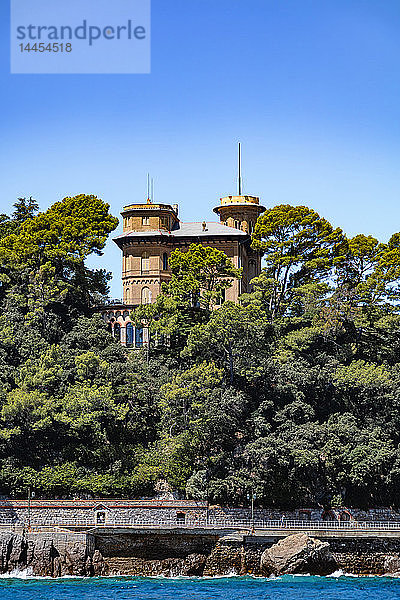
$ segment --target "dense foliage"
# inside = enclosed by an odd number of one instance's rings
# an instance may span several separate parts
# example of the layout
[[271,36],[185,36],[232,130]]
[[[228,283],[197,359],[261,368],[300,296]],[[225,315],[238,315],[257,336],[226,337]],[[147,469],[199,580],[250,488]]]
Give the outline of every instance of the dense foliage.
[[398,307],[400,268],[400,234],[394,234],[387,244],[361,234],[350,239],[308,207],[276,206],[259,217],[253,236],[253,247],[264,253],[265,266],[251,293],[242,296],[240,304],[223,302],[223,290],[241,274],[219,250],[193,245],[186,254],[175,250],[170,260],[172,278],[154,304],[137,308],[132,319],[151,328],[150,348],[126,351],[113,340],[103,321],[90,310],[107,293],[107,272],[90,270],[84,262],[91,253],[101,253],[107,237],[118,223],[101,199],[82,195],[56,203],[47,211],[38,215],[35,200],[18,199],[13,216],[0,215],[0,383],[0,485],[2,493],[24,495],[29,484],[40,496],[110,495],[153,496],[160,480],[188,497],[235,505],[246,504],[250,488],[257,493],[257,503],[263,506],[338,505],[397,505],[400,476],[400,316]]

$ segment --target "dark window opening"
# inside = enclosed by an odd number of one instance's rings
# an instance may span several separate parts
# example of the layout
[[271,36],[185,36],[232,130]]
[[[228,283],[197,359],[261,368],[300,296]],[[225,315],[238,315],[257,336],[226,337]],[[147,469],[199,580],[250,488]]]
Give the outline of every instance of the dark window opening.
[[224,288],[220,290],[220,296],[217,298],[216,303],[217,305],[221,305],[225,302],[226,296],[226,289]]
[[178,524],[185,524],[185,513],[181,512],[178,512],[176,515],[176,520]]
[[142,347],[143,345],[143,328],[141,327],[136,327],[135,343],[136,347]]
[[134,341],[134,329],[132,323],[127,323],[126,330],[126,345],[129,346],[129,347],[133,345]]
[[105,511],[98,511],[96,514],[96,524],[104,524],[106,519],[106,515]]
[[119,323],[115,323],[114,326],[114,338],[118,341],[120,341],[121,337],[121,327]]
[[167,253],[163,253],[163,258],[162,256],[163,264],[163,270],[167,270],[168,268],[168,257]]

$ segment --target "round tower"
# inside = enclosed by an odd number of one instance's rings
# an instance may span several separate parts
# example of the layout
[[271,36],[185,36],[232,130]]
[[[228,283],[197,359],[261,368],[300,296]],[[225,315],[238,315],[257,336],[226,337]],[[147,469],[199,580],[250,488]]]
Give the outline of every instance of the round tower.
[[221,222],[226,225],[244,231],[249,234],[253,232],[255,224],[259,215],[266,210],[264,206],[260,205],[259,197],[247,195],[240,195],[236,196],[227,196],[220,199],[220,204],[212,210],[219,215]]

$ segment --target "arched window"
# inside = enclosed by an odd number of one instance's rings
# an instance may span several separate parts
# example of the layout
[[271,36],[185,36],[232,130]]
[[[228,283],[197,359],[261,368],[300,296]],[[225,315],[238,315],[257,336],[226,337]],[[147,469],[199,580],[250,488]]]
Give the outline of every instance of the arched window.
[[141,269],[142,273],[148,272],[149,270],[149,255],[146,251],[146,253],[143,253],[141,260]]
[[129,304],[130,298],[130,288],[126,288],[125,295],[127,304],[128,302]]
[[236,229],[240,229],[241,223],[240,221],[236,220],[234,222],[234,226]]
[[118,341],[120,341],[121,337],[121,327],[119,323],[115,323],[114,326],[114,338]]
[[147,304],[151,303],[151,292],[149,288],[147,287],[143,287],[141,293],[141,304]]
[[135,340],[135,346],[138,347],[142,347],[143,345],[143,328],[141,327],[136,327]]
[[129,347],[133,345],[134,341],[134,329],[132,323],[128,322],[126,326],[126,345]]
[[162,257],[163,265],[163,270],[168,270],[168,254],[165,252]]
[[254,223],[253,221],[249,221],[248,230],[249,233],[251,234],[253,232],[254,228]]

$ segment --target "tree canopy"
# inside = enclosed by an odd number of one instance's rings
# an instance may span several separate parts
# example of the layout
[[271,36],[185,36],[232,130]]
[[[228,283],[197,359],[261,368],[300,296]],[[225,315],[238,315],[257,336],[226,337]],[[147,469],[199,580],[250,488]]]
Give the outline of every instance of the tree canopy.
[[256,491],[258,505],[286,508],[304,506],[397,506],[400,478],[400,314],[399,310],[400,234],[394,233],[387,243],[362,234],[349,238],[310,208],[280,205],[259,216],[252,245],[264,254],[264,270],[238,304],[223,300],[223,293],[241,273],[220,250],[195,244],[185,251],[175,251],[170,258],[170,278],[155,303],[135,308],[132,319],[151,328],[149,351],[124,349],[112,338],[104,322],[91,308],[107,291],[108,273],[90,270],[85,263],[89,254],[102,252],[107,236],[118,223],[101,199],[84,195],[65,199],[39,214],[33,200],[19,199],[14,214],[0,217],[0,492],[23,496],[30,484],[40,496],[153,496],[161,479],[182,496],[245,507],[249,490]]

